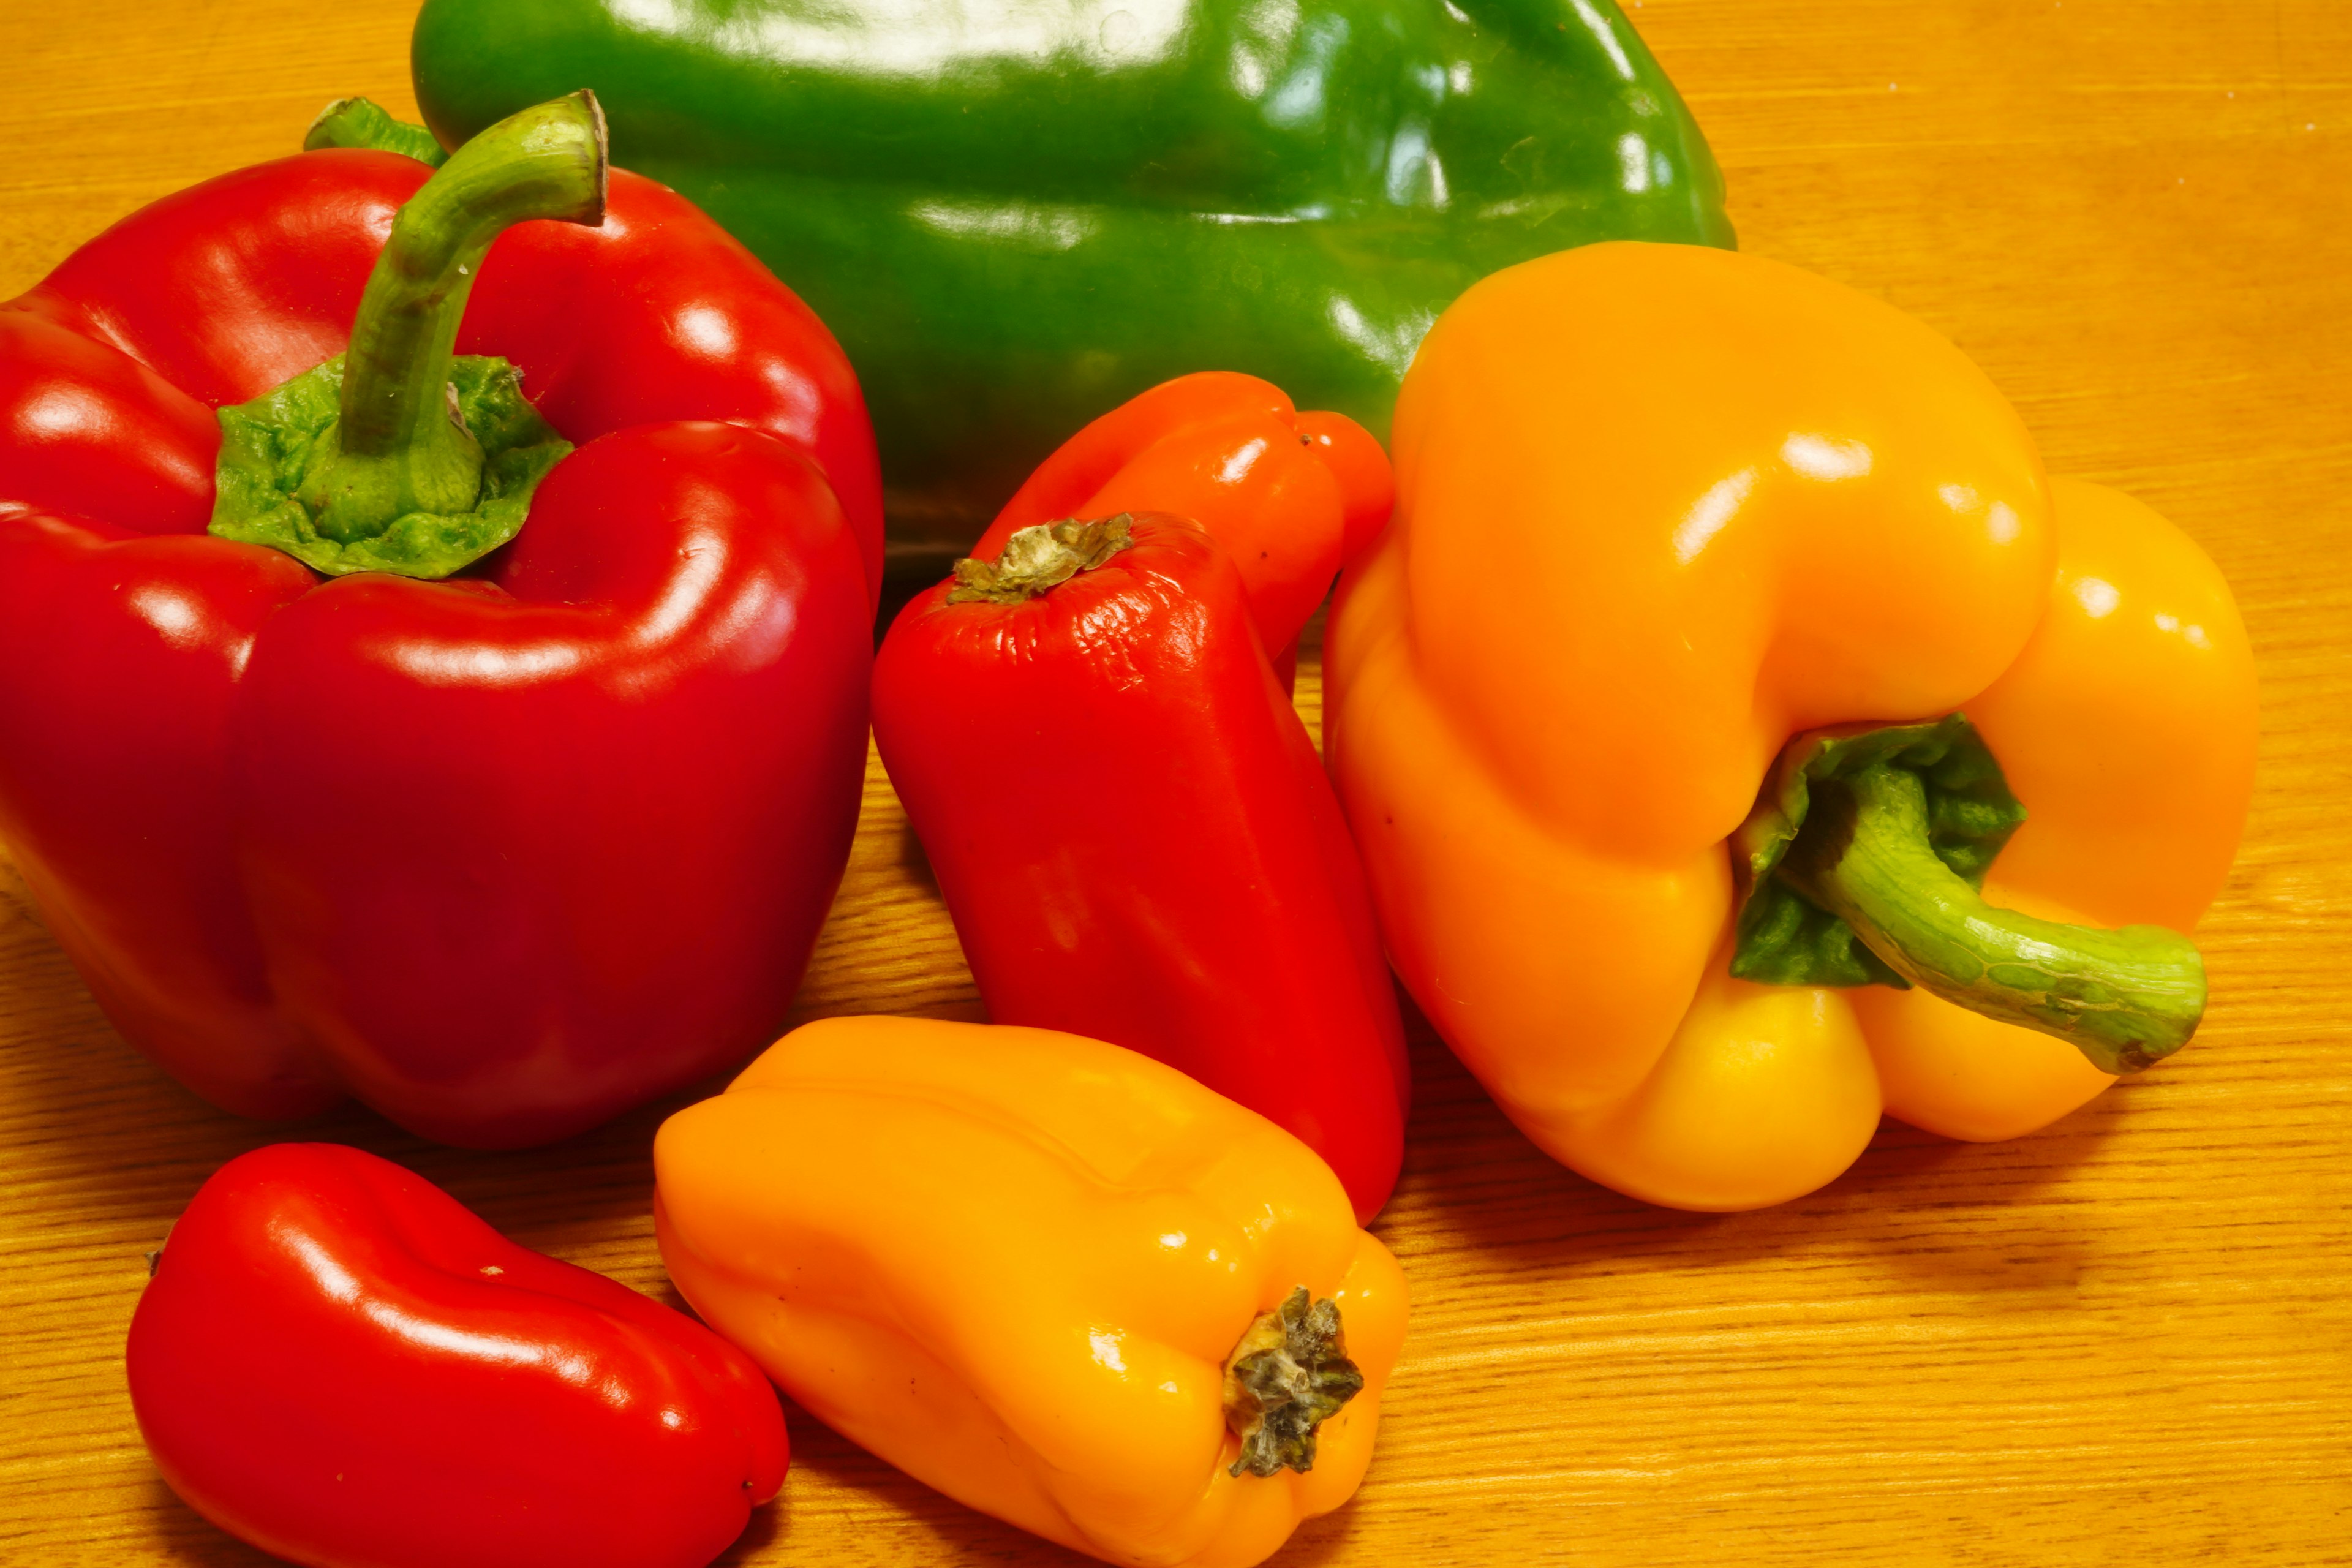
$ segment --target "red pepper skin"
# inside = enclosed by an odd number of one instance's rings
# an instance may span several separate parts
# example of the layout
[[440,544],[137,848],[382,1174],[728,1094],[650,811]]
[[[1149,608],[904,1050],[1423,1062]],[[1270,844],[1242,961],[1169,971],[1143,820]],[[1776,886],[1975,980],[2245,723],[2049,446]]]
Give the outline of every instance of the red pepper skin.
[[748,1358],[696,1321],[608,1279],[510,1243],[432,1184],[381,1158],[335,1144],[278,1144],[243,1155],[215,1173],[174,1226],[131,1322],[125,1362],[135,1415],[163,1478],[192,1507],[228,1532],[278,1556],[323,1568],[691,1568],[710,1562],[782,1487],[789,1451],[775,1392]]
[[[126,217],[68,258],[34,289],[0,308],[0,499],[45,510],[99,517],[143,532],[203,532],[209,520],[218,431],[210,411],[255,397],[341,351],[395,210],[430,176],[425,165],[393,153],[333,148],[251,167],[170,195]],[[870,426],[854,373],[824,325],[744,248],[673,190],[616,168],[601,226],[528,222],[501,237],[483,266],[455,348],[459,354],[499,353],[516,363],[541,416],[576,444],[628,426],[683,419],[719,419],[767,431],[817,462],[840,501],[878,596],[882,550],[880,479]]]
[[118,224],[0,312],[0,826],[59,940],[124,1036],[209,1100],[248,1116],[299,1116],[352,1092],[427,1137],[489,1148],[553,1141],[744,1058],[780,1025],[838,879],[856,816],[880,547],[879,476],[854,376],[820,322],[738,245],[670,191],[615,170],[603,227],[527,222],[500,238],[483,267],[457,347],[510,358],[547,418],[581,447],[541,486],[523,535],[469,576],[438,584],[316,577],[288,556],[207,536],[218,405],[249,399],[340,350],[394,211],[428,171],[393,153],[334,150],[248,169],[169,197]]
[[895,622],[876,664],[875,732],[883,760],[922,842],[992,1020],[1089,1036],[1154,1056],[1292,1131],[1333,1166],[1363,1221],[1384,1204],[1398,1175],[1410,1086],[1399,1014],[1355,848],[1310,739],[1274,678],[1251,620],[1241,581],[1213,539],[1186,518],[1140,514],[1129,548],[1024,604],[947,603],[947,584],[913,599]]
[[1213,536],[1240,574],[1263,644],[1280,664],[1327,594],[1339,570],[1383,528],[1393,507],[1395,484],[1378,439],[1342,414],[1297,411],[1287,395],[1268,382],[1234,372],[1202,372],[1164,382],[1087,425],[1042,464],[1009,501],[971,553],[993,562],[1017,529],[1071,518],[1099,519],[1125,511],[1169,512],[1191,518]]

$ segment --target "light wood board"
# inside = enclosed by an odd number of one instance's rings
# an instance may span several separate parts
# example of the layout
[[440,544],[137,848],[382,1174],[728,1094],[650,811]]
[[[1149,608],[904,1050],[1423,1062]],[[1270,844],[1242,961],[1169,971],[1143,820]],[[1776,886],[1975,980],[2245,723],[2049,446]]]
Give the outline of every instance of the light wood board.
[[[2240,594],[2264,679],[2263,765],[2238,869],[2204,930],[2215,1001],[2191,1050],[2034,1138],[1977,1148],[1888,1125],[1854,1171],[1816,1196],[1759,1215],[1704,1217],[1650,1209],[1570,1176],[1531,1150],[1432,1040],[1416,1047],[1417,1104],[1403,1186],[1378,1226],[1411,1273],[1415,1316],[1370,1477],[1351,1506],[1301,1531],[1282,1564],[1994,1564],[2352,1562],[2352,5],[2330,0],[1651,0],[1628,9],[1691,102],[1726,166],[1744,245],[1878,293],[1954,337],[2015,399],[2054,468],[2122,486],[2169,513],[2212,552]],[[157,1479],[131,1420],[119,1357],[150,1247],[219,1162],[286,1132],[231,1120],[176,1088],[112,1035],[9,878],[0,879],[0,1560],[234,1564],[262,1561],[184,1508]],[[404,3],[10,3],[0,6],[0,299],[134,205],[205,176],[290,150],[320,102],[356,90],[409,114]],[[297,1130],[409,1163],[522,1242],[665,1293],[649,1227],[646,1146],[662,1106],[555,1149],[492,1157],[426,1147],[354,1110]],[[799,1417],[793,1478],[729,1560],[847,1565],[1080,1561],[945,1501]],[[853,862],[799,1010],[979,1013],[954,938],[878,769]]]

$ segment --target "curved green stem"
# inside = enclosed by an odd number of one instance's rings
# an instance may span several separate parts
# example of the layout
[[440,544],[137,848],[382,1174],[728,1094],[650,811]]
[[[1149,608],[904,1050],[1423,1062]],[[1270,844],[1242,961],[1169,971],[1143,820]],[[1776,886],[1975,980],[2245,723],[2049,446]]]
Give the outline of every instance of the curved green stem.
[[306,151],[331,148],[355,148],[394,152],[438,168],[449,156],[425,127],[397,120],[365,97],[349,97],[329,102],[308,129],[302,145]]
[[1848,773],[1812,780],[1811,812],[1776,870],[1797,892],[1848,923],[1865,946],[1901,977],[1971,1011],[2067,1038],[2108,1073],[2137,1072],[2186,1043],[2199,1024],[2207,994],[2201,958],[2188,939],[2160,926],[2134,926],[2113,931],[2057,923],[1991,907],[1931,848],[1927,795],[1916,773],[1876,763]]
[[602,218],[607,172],[605,123],[593,94],[583,91],[520,111],[468,142],[401,208],[363,295],[344,363],[337,423],[321,440],[331,445],[310,460],[296,495],[325,538],[345,542],[374,536],[403,515],[463,513],[474,509],[482,492],[483,450],[457,414],[450,380],[455,340],[475,276],[493,240],[517,222],[543,217],[593,225]]

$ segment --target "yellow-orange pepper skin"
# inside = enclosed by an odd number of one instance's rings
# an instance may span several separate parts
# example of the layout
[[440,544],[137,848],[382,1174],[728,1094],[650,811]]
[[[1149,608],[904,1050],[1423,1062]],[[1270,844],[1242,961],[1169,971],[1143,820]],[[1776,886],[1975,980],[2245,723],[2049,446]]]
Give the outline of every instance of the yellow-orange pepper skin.
[[[1289,1133],[1147,1057],[1055,1031],[885,1017],[826,1019],[787,1035],[716,1098],[673,1115],[656,1138],[656,1231],[667,1271],[695,1309],[814,1416],[921,1481],[979,1510],[1107,1562],[1169,1568],[1247,1568],[1277,1550],[1300,1520],[1334,1509],[1352,1495],[1370,1458],[1383,1386],[1404,1337],[1406,1285],[1392,1255],[1356,1226],[1348,1196],[1328,1167]],[[1223,1403],[1223,1365],[1252,1322],[1299,1286],[1335,1301],[1364,1388],[1321,1426],[1312,1469],[1237,1477]]]
[[[2145,921],[2189,931],[2226,880],[2252,789],[2258,733],[2255,674],[2250,644],[2225,580],[2194,542],[2146,505],[2107,488],[2063,478],[2052,480],[2061,552],[2043,619],[2025,650],[1996,683],[1964,705],[2032,813],[1994,865],[1985,888],[1990,902],[2057,920],[2114,927]],[[1987,1020],[1926,994],[1869,986],[1847,993],[1872,1044],[1889,1113],[1952,1138],[1988,1142],[2029,1132],[2074,1110],[2113,1082],[2063,1040]]]
[[1976,367],[1932,330],[1854,290],[1752,255],[1608,243],[1524,263],[1475,285],[1433,328],[1405,383],[1393,428],[1399,511],[1377,547],[1343,579],[1326,644],[1327,754],[1367,865],[1391,961],[1440,1033],[1537,1144],[1582,1173],[1652,1202],[1703,1210],[1785,1202],[1835,1178],[1866,1145],[1883,1110],[1959,1138],[2012,1137],[2065,1113],[2111,1082],[2067,1042],[1978,1016],[1920,991],[1752,985],[1727,973],[1733,886],[1726,842],[1790,734],[1825,725],[1970,714],[2030,815],[1985,885],[1990,901],[2058,919],[2190,927],[2226,874],[2250,794],[2255,732],[2252,658],[2224,584],[2196,546],[2143,506],[2092,486],[2050,481],[2017,416]]

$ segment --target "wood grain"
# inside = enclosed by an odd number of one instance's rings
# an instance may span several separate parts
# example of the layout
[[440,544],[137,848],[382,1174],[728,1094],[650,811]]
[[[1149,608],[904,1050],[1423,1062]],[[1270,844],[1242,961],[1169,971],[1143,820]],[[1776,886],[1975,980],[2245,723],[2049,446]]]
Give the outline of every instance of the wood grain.
[[[1953,1145],[1890,1123],[1853,1173],[1812,1198],[1756,1215],[1696,1216],[1649,1209],[1574,1178],[1531,1151],[1424,1032],[1405,1182],[1379,1227],[1412,1278],[1416,1316],[1372,1474],[1353,1505],[1303,1530],[1283,1563],[2352,1563],[2352,1042],[2343,980],[2352,963],[2352,5],[2318,0],[1650,0],[1628,9],[1691,101],[1725,163],[1744,244],[1874,291],[1953,336],[2013,395],[2055,468],[2122,486],[2165,510],[2207,546],[2236,585],[2261,659],[2266,720],[2260,785],[2236,873],[2204,930],[2216,1000],[2191,1051],[2038,1136],[2000,1146]],[[154,1479],[122,1393],[119,1348],[152,1248],[199,1182],[226,1157],[284,1134],[215,1113],[147,1066],[104,1025],[11,878],[0,879],[0,1559],[235,1564],[262,1560],[199,1521]],[[320,102],[361,90],[405,113],[405,4],[104,2],[0,7],[0,298],[132,206],[201,177],[289,150]],[[654,1107],[561,1148],[491,1157],[426,1147],[354,1110],[299,1128],[410,1163],[522,1241],[664,1293],[646,1207]],[[1078,1562],[929,1493],[801,1418],[793,1480],[729,1560],[850,1564]],[[969,975],[885,780],[874,772],[852,868],[798,1007],[979,1015]]]

